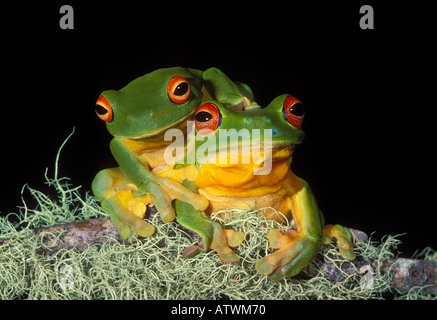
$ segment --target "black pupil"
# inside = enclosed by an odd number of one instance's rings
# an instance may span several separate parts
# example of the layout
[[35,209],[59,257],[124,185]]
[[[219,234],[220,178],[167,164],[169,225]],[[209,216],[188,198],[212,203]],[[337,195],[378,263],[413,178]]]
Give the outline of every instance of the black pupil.
[[208,112],[202,111],[198,113],[197,113],[195,117],[196,120],[200,122],[206,122],[212,119],[213,117],[213,115]]
[[186,94],[188,90],[188,83],[186,82],[182,82],[176,87],[174,91],[174,95],[178,96],[182,96]]
[[301,103],[296,103],[292,106],[291,106],[289,110],[290,114],[294,115],[295,116],[303,116],[305,112],[304,107],[305,106]]
[[107,109],[100,105],[96,105],[95,109],[98,114],[101,115],[105,115],[108,111]]

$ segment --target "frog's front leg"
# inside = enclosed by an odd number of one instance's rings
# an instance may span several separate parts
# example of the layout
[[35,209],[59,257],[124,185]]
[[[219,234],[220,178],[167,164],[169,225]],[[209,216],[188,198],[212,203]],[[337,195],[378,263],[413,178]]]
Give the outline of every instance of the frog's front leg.
[[151,236],[154,232],[155,228],[143,219],[146,211],[146,204],[148,201],[148,196],[140,196],[138,200],[134,195],[136,188],[118,168],[112,168],[110,169],[105,169],[99,172],[94,179],[92,185],[92,189],[94,194],[101,203],[102,208],[110,215],[111,220],[117,229],[122,239],[129,240],[137,234],[143,237]]
[[[184,226],[200,235],[202,239],[202,245],[187,248],[184,253],[184,257],[192,257],[200,251],[204,251],[210,249],[217,251],[219,257],[222,262],[229,263],[238,262],[240,258],[230,247],[235,247],[241,244],[244,239],[244,233],[237,231],[223,229],[220,224],[209,219],[204,213],[194,209],[191,204],[178,200],[175,203],[175,208],[178,222]],[[182,184],[194,192],[196,188],[191,181],[186,180]]]
[[157,176],[150,172],[146,166],[140,162],[136,155],[134,154],[115,137],[111,142],[110,146],[112,154],[120,166],[121,171],[138,187],[138,194],[150,194],[156,207],[162,218],[163,222],[169,222],[174,220],[175,214],[172,204],[172,200],[177,199],[188,202],[194,206],[198,210],[203,210],[207,207],[209,203],[207,199],[186,189],[179,183],[171,178]]
[[306,267],[319,249],[321,245],[322,233],[322,223],[317,204],[315,199],[307,183],[303,180],[295,176],[290,173],[292,186],[292,195],[289,200],[293,219],[297,230],[291,230],[283,234],[278,230],[271,230],[268,235],[269,242],[271,247],[278,250],[257,261],[256,266],[257,271],[264,275],[269,275],[270,281],[278,281],[298,274],[302,269]]

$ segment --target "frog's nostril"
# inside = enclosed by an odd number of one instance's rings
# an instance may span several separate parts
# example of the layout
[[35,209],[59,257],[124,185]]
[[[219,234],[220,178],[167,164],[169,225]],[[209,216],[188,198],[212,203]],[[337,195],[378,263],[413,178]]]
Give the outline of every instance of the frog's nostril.
[[97,101],[95,109],[97,116],[101,119],[106,122],[112,122],[113,118],[113,111],[111,106],[108,100],[104,96],[100,96]]

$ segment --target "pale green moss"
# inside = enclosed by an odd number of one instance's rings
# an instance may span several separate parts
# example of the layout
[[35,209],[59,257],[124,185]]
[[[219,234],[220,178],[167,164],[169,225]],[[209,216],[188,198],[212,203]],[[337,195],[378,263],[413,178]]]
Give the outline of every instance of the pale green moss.
[[[0,299],[221,299],[225,298],[254,300],[283,299],[382,299],[386,293],[390,292],[389,275],[382,275],[378,267],[374,272],[372,288],[361,288],[360,281],[362,274],[345,275],[343,282],[334,284],[326,277],[320,267],[320,259],[316,259],[297,277],[273,284],[256,272],[254,265],[264,252],[271,252],[266,236],[270,229],[283,227],[275,222],[263,219],[260,213],[249,208],[245,211],[229,210],[230,216],[225,222],[213,216],[228,228],[245,231],[246,239],[236,251],[241,257],[241,262],[233,264],[222,264],[215,252],[209,251],[188,259],[182,259],[182,253],[185,248],[196,243],[179,226],[177,222],[163,224],[157,214],[151,220],[157,231],[152,237],[129,244],[106,244],[100,247],[91,246],[84,250],[61,250],[52,255],[41,254],[39,249],[42,245],[42,234],[34,235],[32,229],[68,222],[105,216],[95,198],[87,192],[82,198],[77,188],[71,188],[65,178],[57,178],[57,166],[54,180],[46,178],[48,184],[56,190],[58,197],[54,199],[39,191],[25,186],[37,203],[36,208],[29,208],[25,201],[17,214],[18,222],[13,224],[8,216],[0,219],[0,239],[8,239],[7,243],[0,246]],[[387,236],[379,243],[369,240],[355,244],[357,257],[367,260],[376,259],[382,261],[395,256],[394,250],[400,241],[396,237]],[[340,264],[349,262],[342,260],[335,245],[323,246],[320,256]],[[398,298],[413,299],[431,298],[417,290]],[[435,251],[427,251],[427,259],[437,260]]]

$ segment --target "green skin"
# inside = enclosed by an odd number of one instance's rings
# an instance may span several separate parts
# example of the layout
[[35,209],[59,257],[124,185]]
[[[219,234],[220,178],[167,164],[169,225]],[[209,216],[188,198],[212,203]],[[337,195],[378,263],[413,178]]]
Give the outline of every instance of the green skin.
[[[209,101],[219,109],[221,116],[221,125],[216,129],[225,129],[227,130],[234,129],[238,131],[242,129],[260,129],[260,140],[264,140],[264,130],[269,129],[273,130],[272,141],[273,145],[279,146],[284,145],[284,146],[301,144],[303,142],[305,135],[302,129],[291,125],[283,118],[282,110],[285,98],[290,95],[285,94],[277,97],[265,108],[255,108],[249,112],[245,111],[235,111],[225,107],[220,101]],[[216,141],[216,149],[218,153],[222,147],[218,144],[219,140],[219,131],[216,130],[207,137],[212,138]],[[196,150],[205,142],[196,140]],[[241,141],[239,138],[237,146],[241,146]],[[224,148],[234,147],[228,145]]]
[[[295,275],[305,268],[320,248],[320,243],[329,244],[335,237],[338,241],[341,255],[345,258],[351,260],[355,258],[352,248],[351,234],[348,229],[338,225],[334,226],[327,226],[323,230],[324,218],[317,205],[316,199],[307,183],[303,180],[296,177],[301,188],[297,188],[296,194],[289,199],[299,199],[300,204],[293,206],[301,213],[290,212],[297,227],[297,232],[290,237],[292,243],[279,245],[280,239],[288,236],[283,235],[277,230],[272,230],[268,237],[272,247],[280,249],[256,262],[256,268],[262,275],[268,275],[271,281],[278,281]],[[289,95],[281,95],[273,100],[265,109],[258,108],[249,112],[245,111],[234,111],[230,110],[217,101],[210,101],[219,109],[221,116],[221,124],[215,131],[208,135],[208,139],[214,139],[216,143],[216,151],[220,152],[220,148],[231,148],[242,145],[240,138],[236,145],[219,146],[219,129],[232,129],[239,130],[245,128],[260,129],[260,140],[264,139],[264,129],[272,129],[272,144],[274,149],[302,143],[305,134],[300,127],[293,126],[285,119],[282,111],[285,98]],[[206,141],[196,141],[196,149],[202,146]],[[291,154],[288,160],[291,164]],[[188,203],[183,206],[188,207]],[[183,207],[178,209],[183,211]]]
[[[190,201],[198,196],[196,185],[191,181],[186,180],[179,187],[167,177],[157,176],[149,170],[153,169],[121,142],[127,139],[145,142],[157,140],[168,128],[177,127],[181,122],[191,119],[195,111],[205,100],[204,94],[218,102],[223,117],[221,128],[275,128],[274,143],[300,143],[303,136],[302,130],[292,130],[281,121],[282,116],[274,106],[282,106],[281,98],[275,99],[267,109],[256,110],[260,107],[247,101],[253,99],[253,94],[248,86],[238,83],[234,83],[216,68],[211,68],[203,72],[198,70],[181,68],[159,69],[135,80],[119,91],[106,91],[101,94],[109,101],[114,113],[114,120],[107,124],[107,128],[114,137],[110,145],[111,151],[120,168],[105,169],[98,173],[93,182],[92,187],[94,193],[101,202],[104,210],[109,213],[113,222],[123,239],[130,239],[136,235],[147,237],[154,233],[154,228],[143,219],[135,214],[115,195],[119,190],[130,189],[130,185],[134,184],[133,196],[140,202],[145,194],[150,194],[164,222],[171,221],[176,216],[180,223],[199,234],[202,238],[203,245],[188,248],[184,255],[188,257],[201,250],[212,249],[217,251],[221,260],[225,262],[235,262],[240,259],[229,246],[237,246],[242,240],[242,233],[223,230],[218,223],[212,221]],[[190,83],[191,91],[188,101],[176,106],[169,98],[167,92],[167,84],[174,75],[183,76]],[[270,276],[272,280],[283,277],[288,277],[301,269],[302,261],[296,269],[287,258],[281,260],[284,266],[275,266]],[[315,231],[317,240],[321,237],[316,221],[320,221],[319,212],[310,208],[310,213],[306,219]],[[168,188],[176,188],[184,196],[176,200],[173,208],[171,199],[167,193]],[[316,250],[309,245],[304,254],[304,262],[310,259]],[[327,235],[323,241],[328,242],[333,238]],[[307,187],[309,200],[314,198]],[[260,272],[267,275],[257,264]],[[243,113],[239,111],[244,110],[253,110]],[[119,181],[116,186],[113,181]]]
[[[120,190],[131,189],[135,198],[141,203],[141,196],[150,194],[154,203],[164,222],[172,221],[176,214],[172,204],[172,199],[169,195],[169,189],[179,195],[176,205],[180,202],[192,203],[193,198],[199,200],[199,195],[195,193],[195,189],[187,182],[188,189],[167,177],[159,177],[153,174],[149,165],[144,159],[140,160],[138,156],[122,142],[127,140],[138,141],[147,145],[148,141],[154,141],[162,136],[167,129],[175,127],[192,117],[195,110],[203,102],[205,91],[208,96],[223,102],[226,106],[232,109],[241,110],[248,105],[247,99],[241,92],[252,98],[252,94],[249,88],[243,84],[233,82],[217,68],[211,68],[203,72],[196,69],[176,68],[160,69],[136,79],[118,91],[112,90],[104,91],[101,95],[109,102],[113,112],[113,121],[107,123],[107,129],[114,137],[110,144],[111,151],[120,168],[105,169],[99,172],[93,181],[92,186],[93,193],[101,201],[102,207],[109,214],[121,237],[128,240],[137,235],[147,237],[154,233],[154,227],[133,212],[117,195]],[[229,249],[224,238],[224,232],[219,225],[202,216],[201,220],[205,228],[198,228],[199,220],[192,221],[184,216],[190,214],[190,210],[185,210],[177,216],[188,228],[198,230],[204,240],[204,245],[208,248],[218,248],[222,253],[225,246],[224,260],[238,260],[238,256],[232,254],[227,256]],[[179,105],[170,100],[166,87],[173,76],[181,76],[187,80],[191,88],[191,92],[187,101]],[[215,239],[219,239],[222,243],[216,245]],[[191,206],[192,210],[199,209]]]

